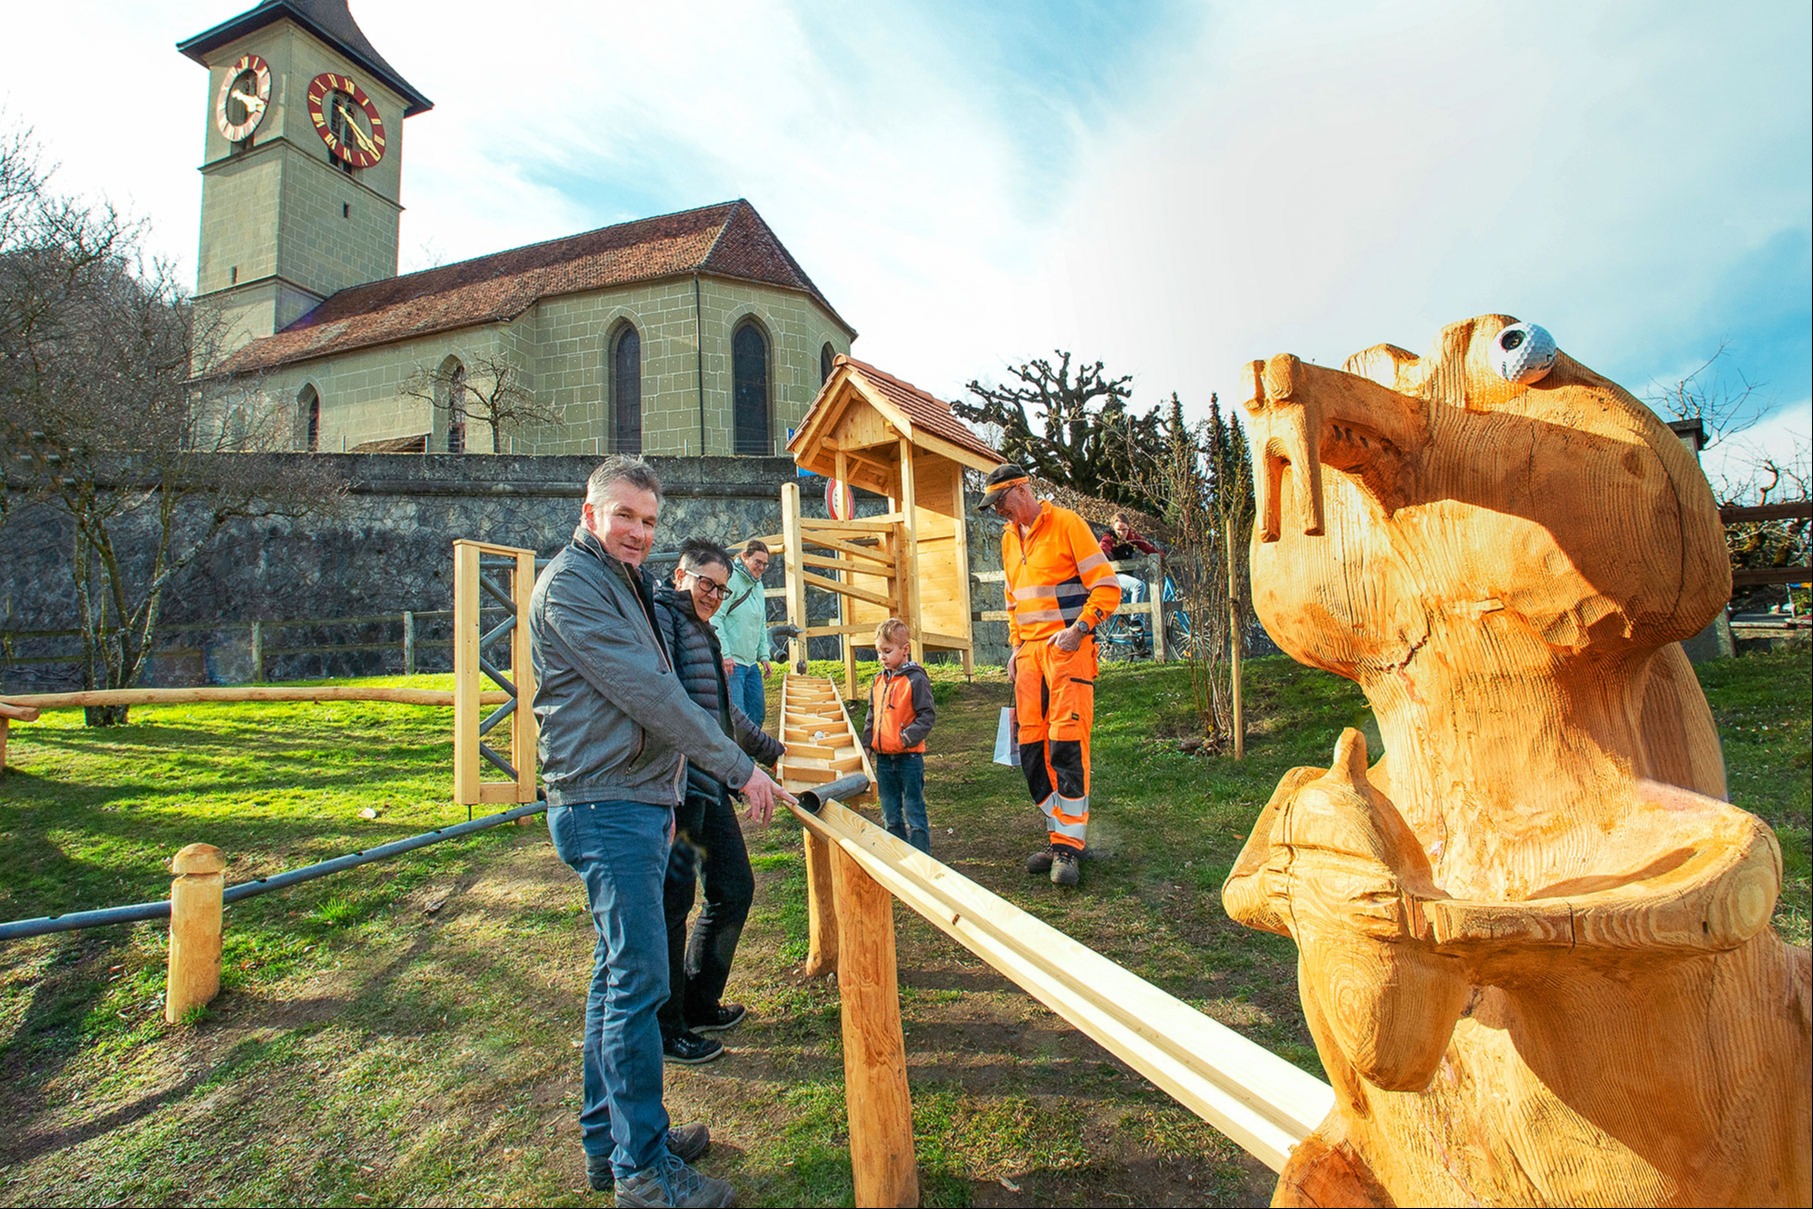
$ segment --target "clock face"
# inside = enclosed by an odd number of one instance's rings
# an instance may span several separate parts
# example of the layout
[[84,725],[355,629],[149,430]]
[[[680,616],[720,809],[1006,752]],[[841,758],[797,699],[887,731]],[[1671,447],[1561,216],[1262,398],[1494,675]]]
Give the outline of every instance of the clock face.
[[333,155],[355,169],[374,166],[383,157],[386,141],[383,123],[375,105],[366,93],[351,77],[334,73],[324,73],[312,79],[307,92],[308,113],[315,129]]
[[227,71],[217,98],[215,113],[218,128],[229,141],[237,143],[249,137],[260,123],[266,111],[271,91],[271,73],[268,64],[258,55],[248,54],[240,57]]

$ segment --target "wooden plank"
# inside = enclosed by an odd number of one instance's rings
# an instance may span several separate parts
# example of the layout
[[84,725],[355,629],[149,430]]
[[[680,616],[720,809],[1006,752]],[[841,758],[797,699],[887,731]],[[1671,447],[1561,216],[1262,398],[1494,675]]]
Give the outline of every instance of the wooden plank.
[[1772,568],[1737,568],[1732,571],[1733,586],[1751,586],[1758,585],[1813,582],[1813,571],[1806,566]]
[[518,801],[518,790],[516,782],[500,780],[482,782],[479,788],[478,801],[484,804],[512,804]]
[[919,572],[918,513],[915,459],[913,442],[903,435],[899,443],[901,496],[900,503],[902,537],[897,558],[898,576],[897,582],[902,616],[910,631],[910,652],[913,660],[923,662],[924,646],[920,633],[923,622],[919,601]]
[[827,803],[818,816],[794,809],[802,824],[839,848],[895,896],[1275,1170],[1281,1170],[1295,1144],[1316,1127],[1333,1107],[1333,1091],[1325,1084],[935,861],[836,803]]
[[[37,710],[51,710],[110,705],[139,706],[164,706],[203,703],[249,703],[367,701],[456,708],[456,691],[358,686],[271,686],[263,685],[93,690],[59,693],[23,694],[7,698],[12,705]],[[478,694],[477,704],[501,704],[509,699],[506,693],[494,689]]]
[[808,955],[801,971],[807,978],[820,978],[836,971],[839,955],[839,939],[834,900],[834,881],[832,873],[832,844],[810,829],[802,829],[807,878],[808,904]]
[[926,644],[942,648],[959,649],[969,648],[973,645],[970,636],[960,636],[929,631],[924,631],[921,636]]
[[536,686],[529,621],[535,577],[535,558],[533,550],[518,550],[512,581],[512,594],[517,622],[511,637],[511,682],[516,687],[518,707],[510,719],[512,756],[511,762],[517,771],[514,802],[524,804],[536,801],[538,785],[538,744],[539,722],[532,709]]
[[864,570],[865,574],[884,574],[892,575],[894,561],[891,555],[885,551],[872,547],[867,547],[850,542],[835,540],[822,537],[802,538],[810,546],[829,549],[848,556],[877,563],[883,570]]
[[856,1206],[916,1206],[920,1199],[914,1148],[911,1105],[899,1001],[892,897],[853,858],[838,849],[831,857],[839,938],[839,988],[854,1199]]
[[876,574],[873,570],[859,566],[852,560],[809,554],[804,554],[801,560],[805,566],[838,571],[861,572],[868,574]]
[[887,596],[803,571],[799,575],[802,584],[887,607],[892,603]]
[[[897,513],[845,521],[810,518],[802,519],[802,530],[806,535],[826,534],[885,534],[892,531],[892,525],[899,519]],[[796,483],[787,485],[797,487]]]
[[[786,595],[785,617],[789,625],[804,628],[809,620],[805,597],[804,571],[800,564],[801,539],[800,491],[797,481],[789,481],[782,486],[782,509],[784,554],[783,558]],[[803,638],[796,637],[789,643],[789,664],[792,669],[803,673],[807,658],[807,644]]]
[[1813,519],[1813,501],[1804,500],[1786,503],[1757,505],[1728,505],[1720,508],[1720,518],[1726,524],[1791,519]]
[[864,624],[853,624],[851,625],[834,625],[810,627],[802,632],[802,637],[857,635],[872,635],[875,626]]
[[454,709],[453,797],[455,804],[471,805],[480,802],[481,758],[478,748],[480,740],[480,658],[481,620],[480,556],[484,549],[481,544],[458,539],[454,543],[454,580],[453,659],[455,676]]

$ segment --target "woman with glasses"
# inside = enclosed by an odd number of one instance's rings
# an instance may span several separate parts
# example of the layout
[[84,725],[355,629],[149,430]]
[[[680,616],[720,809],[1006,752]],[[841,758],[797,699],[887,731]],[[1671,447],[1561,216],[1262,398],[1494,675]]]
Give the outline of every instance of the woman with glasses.
[[[722,1043],[707,1034],[731,1029],[747,1015],[743,1004],[721,1002],[734,953],[752,902],[754,882],[746,847],[727,786],[689,763],[683,803],[676,811],[675,833],[666,873],[664,903],[669,949],[670,997],[659,1012],[665,1060],[685,1064],[706,1063],[724,1054]],[[728,689],[719,637],[710,623],[731,588],[731,555],[714,541],[696,538],[684,542],[671,586],[660,586],[655,595],[657,621],[676,673],[693,701],[717,717],[725,733],[758,763],[771,764],[785,752],[782,744],[767,734],[735,704]],[[705,904],[688,939],[685,926],[699,879],[703,879]]]

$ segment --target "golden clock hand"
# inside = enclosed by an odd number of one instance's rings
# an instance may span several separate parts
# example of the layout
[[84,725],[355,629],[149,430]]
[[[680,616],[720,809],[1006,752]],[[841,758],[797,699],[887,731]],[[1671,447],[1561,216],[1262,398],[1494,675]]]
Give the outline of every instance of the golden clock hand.
[[367,135],[362,131],[353,117],[350,109],[343,104],[338,107],[344,118],[346,126],[367,154],[375,157],[379,154],[377,148]]

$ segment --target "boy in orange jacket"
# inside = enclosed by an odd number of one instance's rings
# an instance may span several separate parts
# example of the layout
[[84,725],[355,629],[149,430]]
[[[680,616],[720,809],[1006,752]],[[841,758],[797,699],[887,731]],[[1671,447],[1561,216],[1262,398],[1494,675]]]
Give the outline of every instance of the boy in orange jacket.
[[936,719],[930,680],[923,668],[909,658],[910,630],[899,618],[890,618],[877,626],[875,643],[882,670],[871,686],[869,711],[861,736],[863,747],[871,753],[886,830],[923,852],[930,855],[929,827],[923,793],[925,741]]

